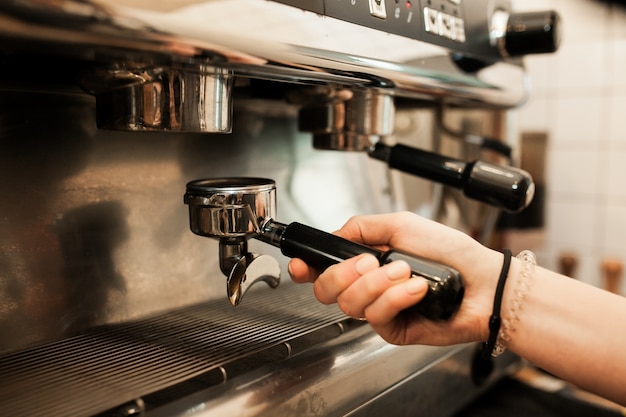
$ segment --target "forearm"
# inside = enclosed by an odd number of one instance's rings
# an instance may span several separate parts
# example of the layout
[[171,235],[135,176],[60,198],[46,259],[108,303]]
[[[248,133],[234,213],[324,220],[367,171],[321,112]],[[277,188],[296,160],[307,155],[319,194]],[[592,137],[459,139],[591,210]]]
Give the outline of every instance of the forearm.
[[[362,258],[356,257],[329,267],[319,276],[303,263],[292,259],[290,273],[296,282],[315,281],[314,290],[317,298],[324,303],[336,302],[345,313],[353,317],[366,317],[372,327],[388,342],[398,344],[446,345],[488,340],[490,316],[503,259],[503,254],[488,248],[459,231],[408,212],[389,214],[353,217],[336,233],[343,238],[379,248],[395,248],[436,261],[457,269],[464,276],[465,294],[461,307],[453,319],[445,322],[435,322],[401,314],[405,309],[421,301],[426,291],[425,283],[419,288],[414,287],[419,280],[410,279],[411,270],[407,264],[401,274],[390,264],[379,266],[375,258],[367,268],[359,262]],[[605,397],[626,405],[626,299],[541,268],[535,268],[528,290],[522,302],[518,321],[513,322],[507,348],[540,367],[562,378]],[[506,320],[517,297],[516,292],[524,269],[520,260],[515,258],[511,265],[504,291],[500,317]]]
[[[509,349],[541,368],[577,385],[617,402],[626,404],[626,299],[542,268],[537,267],[521,306],[521,310],[509,343]],[[514,292],[521,269],[520,260],[514,260],[507,285],[502,313],[505,318],[515,296]]]

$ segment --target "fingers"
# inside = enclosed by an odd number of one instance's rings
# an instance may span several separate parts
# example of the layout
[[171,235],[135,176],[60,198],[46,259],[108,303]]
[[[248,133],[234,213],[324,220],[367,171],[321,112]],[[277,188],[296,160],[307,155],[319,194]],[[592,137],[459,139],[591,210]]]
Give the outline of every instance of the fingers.
[[314,286],[314,292],[316,297],[321,303],[329,304],[337,302],[339,295],[361,278],[362,275],[379,268],[379,262],[372,254],[362,254],[327,268],[317,279]]
[[444,264],[456,269],[462,274],[465,290],[463,304],[453,320],[442,322],[430,321],[413,314],[400,314],[406,309],[420,302],[428,291],[428,284],[423,278],[410,278],[410,268],[406,262],[395,261],[379,267],[377,258],[369,254],[363,254],[331,266],[321,273],[307,266],[301,259],[292,259],[289,266],[289,272],[295,282],[314,282],[314,293],[319,301],[326,304],[337,303],[340,309],[350,317],[359,318],[365,317],[373,328],[387,341],[398,344],[418,343],[438,345],[483,340],[494,292],[502,262],[502,254],[486,247],[462,232],[408,212],[390,214],[354,216],[335,234],[346,239],[383,250],[394,248]]
[[[337,297],[337,302],[340,308],[348,315],[354,317],[364,317],[366,308],[390,287],[408,279],[411,275],[411,271],[409,265],[403,261],[393,262],[380,267],[378,265],[378,260],[372,257],[364,257],[355,264],[360,277],[344,289]],[[373,262],[369,260],[373,258]]]
[[368,215],[354,216],[348,220],[336,234],[346,239],[372,246],[376,246],[383,245],[387,248],[391,241],[396,228],[396,223],[398,220],[399,215],[378,214],[376,215]]
[[[422,218],[410,212],[399,213],[354,216],[339,230],[335,234],[348,240],[364,244],[385,251],[392,247],[399,249],[404,249],[428,258],[430,254],[426,251],[421,251],[420,242],[433,242],[433,235],[438,236],[443,233],[428,230],[442,226],[434,222]],[[293,281],[300,283],[315,281],[320,271],[310,268],[301,259],[292,259],[289,264],[289,272]],[[452,245],[440,245],[449,249]],[[428,248],[435,246],[428,244]],[[435,256],[432,260],[439,260]],[[416,240],[416,236],[421,237]]]
[[402,282],[401,284],[390,286],[365,309],[365,316],[370,324],[376,328],[388,325],[393,322],[402,311],[419,303],[427,293],[428,289],[428,285],[425,279],[417,277]]
[[291,278],[294,282],[299,283],[314,282],[317,278],[319,272],[314,269],[310,267],[302,260],[298,258],[294,258],[289,261],[288,268],[288,272]]
[[339,307],[346,315],[356,318],[364,317],[373,320],[377,324],[389,323],[402,310],[420,301],[426,293],[427,285],[422,278],[411,278],[410,266],[405,261],[398,261],[379,266],[378,261],[374,256],[364,254],[332,266],[319,276],[314,286],[314,292],[319,301],[326,304],[337,303]]

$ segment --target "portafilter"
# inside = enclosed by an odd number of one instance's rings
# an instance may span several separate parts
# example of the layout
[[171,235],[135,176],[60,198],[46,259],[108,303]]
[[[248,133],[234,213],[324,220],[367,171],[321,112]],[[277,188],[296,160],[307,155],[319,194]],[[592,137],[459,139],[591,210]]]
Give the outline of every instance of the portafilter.
[[284,256],[301,259],[320,271],[331,265],[363,253],[370,253],[378,259],[381,265],[396,260],[405,260],[412,268],[412,277],[424,277],[429,285],[428,292],[422,301],[406,310],[433,320],[447,320],[459,309],[464,293],[464,286],[459,272],[452,268],[429,260],[395,250],[385,252],[359,244],[297,222],[283,224],[273,219],[276,209],[276,188],[274,180],[262,178],[234,177],[195,180],[187,184],[184,201],[189,207],[190,230],[195,234],[219,240],[220,269],[227,277],[227,295],[233,305],[238,305],[246,291],[256,282],[263,281],[276,288],[280,281],[280,269],[278,261],[272,256],[248,252],[247,240],[253,238],[279,248]]

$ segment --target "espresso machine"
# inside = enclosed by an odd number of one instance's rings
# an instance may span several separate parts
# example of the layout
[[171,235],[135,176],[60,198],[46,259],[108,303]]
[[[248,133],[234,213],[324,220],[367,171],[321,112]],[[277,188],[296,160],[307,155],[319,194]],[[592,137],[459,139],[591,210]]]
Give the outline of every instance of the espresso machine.
[[7,0],[0,5],[0,159],[2,199],[0,217],[0,414],[19,416],[204,416],[215,415],[278,416],[453,415],[521,363],[511,353],[499,357],[489,378],[479,384],[471,379],[472,344],[445,347],[388,345],[365,322],[345,316],[337,307],[317,303],[309,285],[297,285],[283,278],[289,258],[300,257],[320,268],[367,251],[383,262],[400,258],[411,263],[414,275],[429,279],[428,298],[410,310],[433,320],[448,320],[463,301],[463,277],[452,268],[399,252],[384,253],[331,235],[352,215],[409,210],[461,229],[487,243],[501,212],[523,212],[534,196],[533,177],[517,167],[513,111],[528,98],[529,84],[523,57],[557,50],[559,19],[554,11],[516,13],[507,0],[284,0],[193,0],[150,2],[138,0]]

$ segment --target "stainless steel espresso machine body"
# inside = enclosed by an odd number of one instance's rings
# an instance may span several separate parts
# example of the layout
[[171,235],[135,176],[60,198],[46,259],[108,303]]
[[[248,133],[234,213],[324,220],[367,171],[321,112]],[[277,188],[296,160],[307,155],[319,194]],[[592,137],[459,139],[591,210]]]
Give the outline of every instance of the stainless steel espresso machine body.
[[[279,191],[260,224],[275,232],[296,222],[321,233],[333,231],[354,214],[412,210],[487,240],[500,210],[522,211],[534,194],[531,176],[516,168],[509,111],[524,102],[529,92],[522,56],[553,51],[558,45],[558,16],[553,12],[516,14],[507,1],[393,0],[193,0],[150,2],[138,0],[8,0],[0,5],[0,259],[0,415],[126,416],[225,415],[452,415],[518,363],[514,356],[503,356],[484,386],[472,383],[470,364],[474,346],[435,347],[386,345],[367,325],[315,300],[310,287],[276,280],[289,260],[271,237],[233,238],[239,229],[208,230],[209,240],[190,232],[190,206],[204,212],[211,205],[182,199],[194,180],[232,178],[269,178]],[[273,287],[253,285],[242,299],[225,296],[224,283],[241,262]]]

